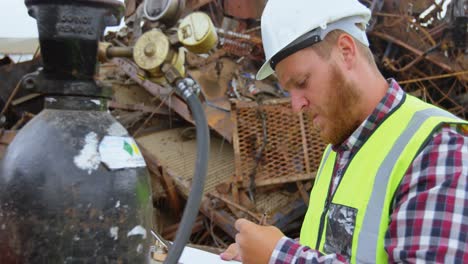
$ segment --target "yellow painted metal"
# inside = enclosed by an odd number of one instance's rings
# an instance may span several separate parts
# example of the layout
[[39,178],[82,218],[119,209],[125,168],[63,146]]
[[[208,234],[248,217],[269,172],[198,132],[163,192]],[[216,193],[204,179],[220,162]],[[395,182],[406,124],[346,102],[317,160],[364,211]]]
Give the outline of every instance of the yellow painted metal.
[[[179,52],[171,52],[170,58],[168,62],[172,64],[180,74],[181,76],[185,76],[186,71],[185,66],[185,53],[184,48],[180,47],[178,51]],[[168,83],[160,69],[161,68],[159,68],[152,72],[150,80],[154,82],[163,85]]]
[[177,53],[175,54],[174,55],[171,62],[181,75],[181,76],[185,76],[185,66],[184,68],[185,62],[185,53],[184,48],[180,47]]
[[216,46],[218,39],[216,31],[214,26],[209,16],[202,12],[193,12],[182,20],[179,26],[178,31],[178,37],[180,42],[190,51],[196,53],[208,53],[212,48]]
[[170,58],[170,45],[168,37],[165,34],[158,30],[152,30],[143,34],[137,41],[134,47],[133,56],[136,63],[139,67],[152,73],[157,73],[161,65]]
[[168,84],[161,71],[161,66],[165,63],[170,63],[177,69],[181,76],[185,76],[185,53],[183,48],[181,46],[177,52],[172,49],[168,38],[164,33],[158,30],[151,30],[142,35],[137,41],[134,47],[133,52],[134,60],[139,67],[150,72],[150,80],[159,84]]

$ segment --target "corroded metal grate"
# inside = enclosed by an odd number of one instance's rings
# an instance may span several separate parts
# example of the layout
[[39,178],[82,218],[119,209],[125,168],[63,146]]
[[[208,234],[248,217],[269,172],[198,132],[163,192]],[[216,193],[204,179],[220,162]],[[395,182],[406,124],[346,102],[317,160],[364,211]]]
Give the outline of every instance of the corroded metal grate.
[[249,186],[251,177],[254,176],[256,186],[268,185],[310,179],[314,177],[326,145],[319,137],[318,133],[312,128],[312,121],[305,115],[299,115],[292,112],[289,99],[268,100],[261,105],[254,102],[233,101],[232,106],[233,121],[235,126],[233,140],[235,155],[235,169],[237,180],[245,187]]
[[[233,148],[230,144],[215,136],[211,136],[210,151],[210,157],[203,201],[201,211],[234,239],[237,232],[234,227],[234,221],[240,217],[247,218],[253,221],[259,221],[244,212],[247,210],[259,216],[264,212],[270,212],[269,224],[278,224],[279,227],[286,226],[297,218],[297,212],[300,208],[296,201],[300,199],[298,194],[285,191],[259,192],[256,196],[254,207],[249,207],[235,199],[231,189],[225,193],[218,192],[216,187],[224,183],[231,184],[235,168]],[[196,139],[190,137],[187,128],[176,128],[157,132],[146,135],[137,138],[138,143],[154,156],[160,166],[164,167],[167,174],[173,181],[177,188],[184,197],[188,197],[191,187],[196,157]],[[237,207],[230,207],[209,195],[214,194],[239,205]],[[290,213],[296,210],[296,214]],[[169,193],[169,189],[164,190]],[[243,208],[246,210],[237,210]]]

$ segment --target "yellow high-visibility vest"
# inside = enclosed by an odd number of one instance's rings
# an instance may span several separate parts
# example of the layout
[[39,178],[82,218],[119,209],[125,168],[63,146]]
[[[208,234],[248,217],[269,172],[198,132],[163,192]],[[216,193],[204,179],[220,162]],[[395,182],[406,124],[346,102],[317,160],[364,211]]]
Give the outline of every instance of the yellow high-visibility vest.
[[393,197],[408,168],[435,131],[442,124],[461,124],[468,127],[468,122],[457,117],[441,109],[406,94],[402,101],[371,135],[350,161],[344,170],[342,178],[332,198],[327,198],[337,154],[328,146],[324,153],[310,197],[309,207],[303,223],[300,235],[300,243],[325,253],[337,253],[347,257],[351,263],[388,263],[388,257],[384,247],[385,234],[389,224],[389,218]]

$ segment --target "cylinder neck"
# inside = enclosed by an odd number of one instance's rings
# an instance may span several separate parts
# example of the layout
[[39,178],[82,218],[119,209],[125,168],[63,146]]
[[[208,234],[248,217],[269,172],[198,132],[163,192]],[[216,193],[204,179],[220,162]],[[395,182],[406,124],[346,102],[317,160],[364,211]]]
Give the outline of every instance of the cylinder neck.
[[[76,82],[78,81],[93,82],[96,71],[98,42],[103,33],[106,26],[118,25],[124,10],[122,2],[114,0],[26,0],[25,3],[28,9],[29,14],[37,20],[39,39],[44,67],[41,73],[44,79]],[[89,94],[93,97],[99,94]]]

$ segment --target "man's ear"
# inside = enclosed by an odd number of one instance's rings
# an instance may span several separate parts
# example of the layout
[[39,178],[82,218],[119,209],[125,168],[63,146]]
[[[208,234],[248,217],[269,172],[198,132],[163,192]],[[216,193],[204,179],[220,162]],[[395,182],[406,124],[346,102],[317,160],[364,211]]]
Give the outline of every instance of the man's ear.
[[355,63],[356,63],[357,51],[357,47],[355,41],[349,34],[343,33],[338,37],[337,41],[336,46],[338,53],[339,59],[344,63],[344,67],[348,70],[352,69],[353,68]]

